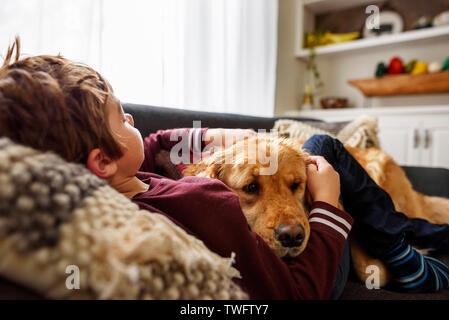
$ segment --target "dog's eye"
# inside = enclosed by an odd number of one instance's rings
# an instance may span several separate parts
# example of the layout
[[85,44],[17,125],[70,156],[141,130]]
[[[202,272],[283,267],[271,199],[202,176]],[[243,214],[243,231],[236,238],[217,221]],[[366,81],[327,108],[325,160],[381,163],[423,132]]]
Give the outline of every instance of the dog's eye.
[[295,192],[298,188],[300,184],[296,182],[294,183],[289,187],[291,188],[292,192]]
[[249,184],[245,186],[244,186],[242,190],[246,193],[249,194],[254,194],[258,193],[259,189],[259,184],[255,182],[253,182]]

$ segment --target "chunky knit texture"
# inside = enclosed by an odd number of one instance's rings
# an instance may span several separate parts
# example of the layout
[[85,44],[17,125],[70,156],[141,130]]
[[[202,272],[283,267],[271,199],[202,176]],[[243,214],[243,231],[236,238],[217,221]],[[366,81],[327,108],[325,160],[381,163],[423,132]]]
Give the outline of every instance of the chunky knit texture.
[[346,145],[363,149],[380,146],[378,136],[378,120],[376,117],[364,115],[349,123],[336,133],[334,134],[327,130],[324,130],[313,126],[313,124],[300,121],[285,119],[281,119],[276,121],[273,129],[277,130],[283,136],[305,140],[316,134],[325,134],[336,138]]
[[[105,181],[94,176],[83,166],[66,162],[54,154],[41,152],[16,144],[6,138],[0,138],[0,275],[23,284],[51,298],[136,299],[244,299],[248,296],[232,281],[232,277],[239,277],[239,272],[232,266],[233,258],[223,258],[207,249],[203,243],[190,235],[163,216],[139,209],[137,205],[107,185]],[[69,290],[66,286],[66,267],[76,265],[80,270],[80,290]]]

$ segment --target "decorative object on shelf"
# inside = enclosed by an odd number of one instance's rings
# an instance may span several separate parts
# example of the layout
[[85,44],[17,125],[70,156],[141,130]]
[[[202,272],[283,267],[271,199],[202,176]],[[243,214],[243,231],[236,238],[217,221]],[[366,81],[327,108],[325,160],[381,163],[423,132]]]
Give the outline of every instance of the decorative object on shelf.
[[312,88],[315,87],[315,89],[324,87],[324,83],[322,82],[320,73],[318,69],[318,66],[316,62],[316,56],[315,49],[314,47],[310,49],[310,51],[309,58],[307,62],[306,69],[312,74],[313,78],[314,79],[310,81],[313,83]]
[[445,60],[443,64],[443,71],[449,71],[449,55]]
[[412,26],[412,29],[421,29],[428,28],[433,26],[433,22],[431,17],[427,16],[422,16],[414,22]]
[[422,61],[416,61],[416,62],[413,69],[411,73],[413,75],[417,75],[426,74],[428,71],[428,65],[426,62]]
[[366,96],[389,96],[415,94],[425,94],[449,92],[449,71],[447,72],[442,72],[427,74],[412,75],[406,74],[402,74],[391,76],[385,76],[381,78],[355,79],[347,81],[349,84],[357,88]]
[[406,64],[406,65],[404,69],[404,72],[408,74],[410,74],[414,68],[417,61],[418,60],[414,59],[410,61]]
[[402,59],[401,59],[398,57],[393,57],[390,61],[389,65],[388,66],[387,72],[389,75],[396,74],[400,74],[404,72],[404,69]]
[[321,43],[321,34],[317,32],[317,37],[309,39],[308,45],[310,46],[309,55],[306,63],[306,67],[309,77],[306,81],[305,91],[304,96],[304,101],[307,95],[308,103],[305,103],[307,108],[308,108],[307,104],[311,104],[313,108],[314,102],[314,95],[318,93],[324,86],[324,83],[322,82],[320,73],[318,69],[318,66],[316,62],[316,53],[315,48],[317,44]]
[[384,62],[379,62],[376,68],[375,76],[377,77],[381,77],[387,74],[387,68]]
[[310,84],[306,84],[305,88],[305,92],[303,98],[302,106],[302,110],[312,110],[313,108],[313,90],[311,85]]
[[[371,48],[385,48],[388,46],[396,46],[405,45],[414,47],[420,44],[417,42],[423,40],[429,40],[428,43],[438,43],[441,41],[446,39],[449,34],[449,26],[442,26],[440,27],[436,27],[419,30],[414,30],[402,32],[397,34],[380,37],[356,40],[339,45],[322,46],[317,48],[316,51],[317,56],[326,55],[330,56],[333,55],[337,55],[341,53],[360,52],[360,54],[364,54]],[[295,54],[299,58],[306,58],[309,54],[308,49],[301,49]]]
[[346,108],[347,106],[347,98],[341,97],[325,97],[320,100],[322,108],[325,109],[337,109]]
[[436,73],[442,71],[443,67],[443,66],[440,62],[436,61],[432,62],[428,65],[428,72],[431,73]]
[[449,11],[444,11],[437,15],[433,20],[433,25],[436,26],[440,26],[449,25]]
[[401,74],[420,75],[428,73],[436,73],[440,72],[444,70],[449,70],[449,56],[444,63],[444,65],[438,61],[434,61],[429,64],[427,62],[414,59],[410,60],[404,67],[402,60],[398,57],[393,57],[390,62],[388,66],[385,71],[385,65],[383,62],[379,62],[376,67],[375,77],[380,78],[386,75],[396,75]]
[[360,37],[360,32],[340,33],[332,33],[328,31],[317,30],[317,31],[306,33],[304,37],[304,48],[314,48],[314,47],[351,41],[356,39]]
[[363,38],[370,38],[380,36],[387,34],[394,34],[402,32],[404,29],[404,23],[403,19],[399,13],[391,9],[382,10],[379,14],[379,29],[368,29],[365,23],[363,31]]
[[304,33],[303,42],[303,48],[314,48],[317,46],[323,45],[324,41],[323,39],[325,32],[322,30],[316,30],[312,32],[308,32]]

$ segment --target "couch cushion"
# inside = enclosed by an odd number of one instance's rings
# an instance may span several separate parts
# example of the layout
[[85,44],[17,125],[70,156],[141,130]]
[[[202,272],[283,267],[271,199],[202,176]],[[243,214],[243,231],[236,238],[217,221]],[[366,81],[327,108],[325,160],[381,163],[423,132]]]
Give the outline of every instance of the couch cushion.
[[409,166],[403,166],[403,168],[412,185],[415,190],[429,196],[436,196],[449,198],[449,169],[443,168],[417,167]]
[[[340,299],[343,300],[449,300],[449,290],[444,290],[434,293],[419,293],[415,294],[411,293],[403,293],[391,291],[384,289],[369,289],[356,277],[355,273],[351,270],[350,276],[347,284]],[[438,254],[433,256],[438,259],[439,259],[447,265],[449,265],[449,254]]]

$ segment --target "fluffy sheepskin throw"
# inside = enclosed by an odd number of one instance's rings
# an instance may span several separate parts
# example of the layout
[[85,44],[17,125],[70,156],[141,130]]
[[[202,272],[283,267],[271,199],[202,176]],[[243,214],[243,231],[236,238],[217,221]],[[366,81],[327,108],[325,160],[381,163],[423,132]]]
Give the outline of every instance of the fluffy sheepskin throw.
[[316,134],[326,134],[338,139],[343,143],[353,147],[365,149],[371,147],[380,147],[378,136],[378,121],[377,117],[369,116],[365,115],[349,123],[345,126],[336,134],[324,129],[314,127],[311,122],[305,123],[300,121],[283,119],[276,121],[273,129],[276,129],[281,134],[287,137],[296,138],[305,140]]
[[[55,154],[42,152],[17,144],[6,138],[0,138],[0,275],[29,287],[49,298],[66,299],[244,299],[248,296],[232,281],[232,277],[240,277],[239,272],[232,266],[233,258],[223,258],[207,249],[204,243],[191,236],[162,215],[140,210],[137,205],[113,189],[103,180],[96,177],[82,165],[68,163]],[[79,290],[75,281],[76,267],[79,271]]]

